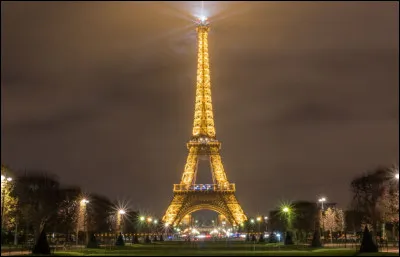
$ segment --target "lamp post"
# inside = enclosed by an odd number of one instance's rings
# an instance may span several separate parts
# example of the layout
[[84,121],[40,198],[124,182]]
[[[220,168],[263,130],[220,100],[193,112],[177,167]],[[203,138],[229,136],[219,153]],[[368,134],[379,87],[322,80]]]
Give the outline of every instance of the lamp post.
[[123,216],[126,212],[125,210],[121,209],[118,212],[118,219],[119,231],[122,235],[123,231]]
[[148,232],[149,234],[152,233],[152,225],[151,227],[153,219],[152,217],[148,217],[147,220]]
[[326,202],[326,198],[324,197],[321,198],[317,200],[321,203],[321,208],[323,212],[324,209],[324,202]]
[[265,225],[266,229],[265,227],[267,233],[268,231],[268,218],[266,215],[264,218]]
[[76,230],[76,245],[78,245],[79,237],[79,231],[80,225],[83,225],[83,228],[84,232],[87,232],[86,225],[86,205],[90,202],[85,198],[83,198],[80,202],[78,213],[77,227]]
[[317,200],[321,203],[321,211],[322,223],[322,227],[324,239],[325,241],[325,234],[324,221],[324,217],[323,219],[324,213],[323,215],[324,209],[324,202],[326,202],[326,198],[324,197],[321,198]]
[[283,207],[282,211],[284,212],[287,217],[287,220],[288,225],[289,229],[291,225],[290,208],[286,206],[287,207]]
[[157,235],[158,234],[157,223],[158,225],[158,221],[156,218],[153,222],[154,226],[154,234]]
[[291,206],[289,205],[283,205],[281,208],[281,213],[286,217],[286,221],[287,225],[286,228],[285,245],[291,245],[293,244],[292,233],[291,234],[292,226],[292,213],[293,211]]
[[[399,182],[399,171],[398,166],[393,169],[395,169],[394,173],[395,171],[394,179],[398,181],[396,182]],[[394,238],[395,236],[395,227],[393,224],[392,229],[392,234]],[[399,190],[399,187],[397,187],[397,190]]]
[[258,223],[258,232],[260,233],[261,232],[261,228],[260,227],[262,218],[261,217],[257,217],[256,219]]

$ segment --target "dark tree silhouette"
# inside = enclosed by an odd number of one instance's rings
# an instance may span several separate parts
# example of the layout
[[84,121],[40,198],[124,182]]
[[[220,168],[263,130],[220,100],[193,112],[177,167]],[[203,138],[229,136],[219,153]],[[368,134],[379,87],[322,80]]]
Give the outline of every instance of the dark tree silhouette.
[[311,243],[311,247],[316,247],[314,248],[322,247],[321,239],[320,226],[320,217],[322,214],[322,212],[318,210],[316,214],[315,225],[312,242]]
[[149,235],[146,235],[145,239],[145,243],[151,243],[151,241]]
[[118,246],[124,246],[125,244],[122,233],[120,233],[116,241],[115,245]]
[[313,235],[313,238],[311,243],[311,247],[316,247],[314,248],[322,247],[322,244],[320,239],[321,235],[320,233],[320,229],[316,229]]
[[361,253],[366,252],[378,252],[378,248],[376,244],[374,242],[371,234],[368,228],[368,226],[365,226],[362,239],[360,248],[359,252]]
[[275,232],[273,231],[269,237],[268,240],[269,243],[277,243],[278,241],[278,239]]
[[163,242],[164,241],[163,236],[161,233],[160,237],[160,241]]
[[15,189],[18,199],[22,214],[25,219],[34,229],[35,240],[37,240],[44,227],[52,218],[56,217],[59,204],[62,200],[60,196],[59,183],[56,177],[48,174],[47,172],[30,172],[16,179]]
[[294,243],[292,238],[292,234],[289,230],[288,232],[287,230],[285,238],[284,245],[293,245]]
[[32,251],[33,254],[37,254],[48,255],[50,254],[50,248],[47,239],[45,229],[45,227],[43,227],[42,232],[41,232],[37,241]]
[[259,243],[264,243],[265,241],[263,233],[261,233],[259,239]]
[[133,243],[135,244],[139,244],[139,239],[138,235],[134,235],[133,238]]
[[[372,225],[372,238],[375,238],[378,224],[384,220],[387,213],[387,209],[382,207],[389,205],[387,201],[391,199],[385,194],[390,188],[394,188],[391,182],[393,179],[393,175],[391,169],[386,167],[377,167],[377,168],[368,173],[354,179],[351,183],[351,187],[353,194],[353,200],[352,202],[354,210],[363,214],[363,222]],[[394,211],[398,218],[398,199],[396,196],[397,207],[397,211]],[[398,191],[398,187],[396,184],[396,191]]]
[[113,203],[106,197],[101,195],[95,194],[91,194],[89,198],[90,198],[90,204],[87,205],[87,224],[88,230],[93,231],[108,231],[111,225],[110,214],[113,216],[115,214],[113,208]]
[[99,245],[95,236],[94,233],[92,233],[90,239],[88,243],[87,248],[99,248]]

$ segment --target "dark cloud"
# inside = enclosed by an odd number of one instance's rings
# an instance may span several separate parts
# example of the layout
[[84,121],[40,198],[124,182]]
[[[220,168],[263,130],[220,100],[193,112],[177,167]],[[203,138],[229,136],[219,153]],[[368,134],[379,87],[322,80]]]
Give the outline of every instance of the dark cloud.
[[[179,182],[187,155],[185,144],[190,137],[193,115],[196,72],[196,37],[192,15],[200,11],[200,2],[2,2],[2,45],[1,87],[2,93],[2,162],[16,169],[43,169],[53,171],[67,184],[79,184],[87,190],[104,194],[112,198],[130,198],[133,205],[162,215],[172,196],[172,184]],[[349,179],[378,164],[389,164],[398,161],[398,29],[398,2],[205,2],[212,24],[209,39],[213,97],[217,135],[222,142],[222,156],[229,179],[237,184],[237,196],[248,214],[268,211],[283,199],[314,199],[322,193],[344,206],[349,202]]]

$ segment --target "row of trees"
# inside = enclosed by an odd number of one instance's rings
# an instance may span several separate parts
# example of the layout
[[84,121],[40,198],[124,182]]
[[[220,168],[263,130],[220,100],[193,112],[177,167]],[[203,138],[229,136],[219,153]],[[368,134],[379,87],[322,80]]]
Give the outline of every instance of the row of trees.
[[[153,217],[143,216],[137,212],[125,209],[122,215],[118,204],[101,195],[83,193],[79,187],[62,187],[57,177],[46,172],[40,171],[27,171],[18,176],[5,166],[2,165],[2,175],[13,177],[12,183],[2,183],[2,219],[2,243],[26,243],[30,241],[35,245],[43,235],[54,234],[62,235],[58,243],[69,242],[89,244],[95,233],[116,236],[121,233],[156,233],[165,229],[164,224]],[[110,242],[116,239],[111,236]]]
[[[6,234],[15,234],[15,239],[22,241],[27,241],[31,237],[35,243],[38,239],[40,234],[43,230],[64,234],[67,241],[72,239],[72,233],[76,238],[77,226],[77,222],[80,214],[79,209],[83,193],[79,187],[61,187],[57,177],[45,172],[37,171],[26,172],[22,175],[14,178],[12,183],[2,183],[2,211],[2,243],[7,241],[10,243],[11,237],[7,239]],[[90,194],[90,203],[86,208],[85,231],[110,231],[115,229],[115,219],[110,218],[114,212],[114,205],[110,200],[103,196]],[[2,174],[11,174],[11,171],[6,167],[2,165]]]
[[304,241],[317,231],[322,232],[325,238],[330,237],[331,243],[335,233],[337,238],[345,234],[361,232],[366,226],[372,233],[373,241],[376,243],[377,234],[382,239],[386,239],[386,228],[391,227],[391,239],[398,240],[399,212],[399,198],[398,175],[398,168],[396,167],[379,167],[373,170],[353,179],[350,184],[353,195],[350,208],[345,211],[334,206],[334,205],[322,210],[321,205],[314,202],[299,201],[289,204],[285,213],[282,209],[270,212],[269,227],[269,231],[283,231],[292,230],[299,241]]

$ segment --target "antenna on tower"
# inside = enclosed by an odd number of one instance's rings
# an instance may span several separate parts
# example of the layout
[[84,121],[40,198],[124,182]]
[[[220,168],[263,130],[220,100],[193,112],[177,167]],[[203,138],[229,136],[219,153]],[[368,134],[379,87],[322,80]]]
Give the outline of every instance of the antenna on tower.
[[204,14],[204,1],[201,1],[202,5],[201,10],[201,15],[199,19],[199,25],[207,25],[207,18]]

